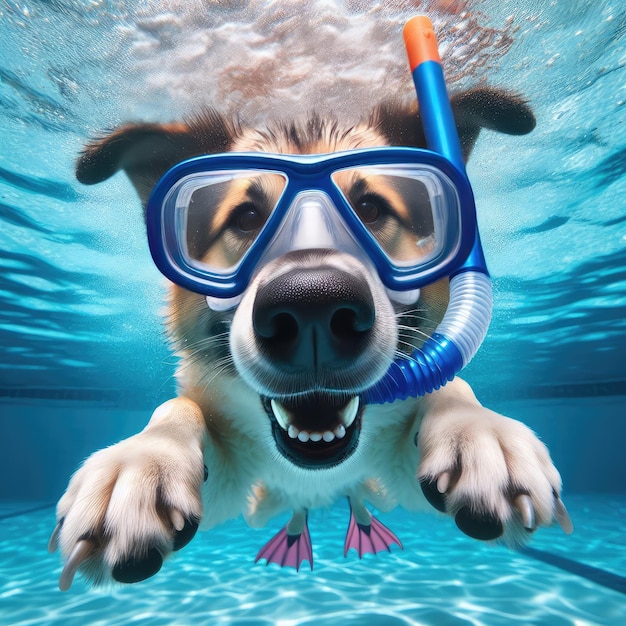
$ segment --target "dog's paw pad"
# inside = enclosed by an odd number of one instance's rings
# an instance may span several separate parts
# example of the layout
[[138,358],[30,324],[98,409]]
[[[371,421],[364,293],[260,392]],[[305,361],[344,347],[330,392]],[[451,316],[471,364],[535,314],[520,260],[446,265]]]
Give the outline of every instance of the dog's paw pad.
[[426,500],[435,508],[450,515],[463,533],[480,540],[497,540],[511,546],[524,544],[538,527],[551,525],[556,518],[565,532],[571,532],[572,525],[559,496],[561,479],[551,460],[547,449],[530,429],[521,423],[478,407],[474,407],[465,414],[455,413],[422,425],[419,442],[422,455],[417,475]]
[[185,547],[194,537],[199,527],[199,521],[195,519],[184,519],[184,523],[181,528],[175,527],[173,542],[173,551],[177,551]]
[[494,515],[489,513],[472,511],[469,506],[464,506],[455,514],[455,522],[458,528],[464,533],[472,538],[485,541],[494,540],[502,536],[504,529],[502,522]]
[[134,583],[150,577],[157,573],[171,552],[185,547],[195,536],[202,514],[201,487],[204,470],[200,448],[182,444],[177,446],[152,434],[140,434],[92,455],[75,474],[58,506],[57,514],[59,521],[49,541],[49,549],[61,548],[62,556],[68,559],[60,583],[62,589],[68,589],[77,571],[81,571],[87,579],[97,585],[112,580],[123,583]]
[[142,557],[131,556],[115,565],[112,569],[111,575],[117,582],[124,583],[137,583],[153,576],[160,570],[163,563],[163,558],[158,549],[153,547],[148,550]]
[[441,512],[446,512],[445,493],[445,489],[443,492],[439,491],[438,484],[439,481],[432,477],[428,477],[420,479],[420,485],[423,493],[426,499],[432,507]]

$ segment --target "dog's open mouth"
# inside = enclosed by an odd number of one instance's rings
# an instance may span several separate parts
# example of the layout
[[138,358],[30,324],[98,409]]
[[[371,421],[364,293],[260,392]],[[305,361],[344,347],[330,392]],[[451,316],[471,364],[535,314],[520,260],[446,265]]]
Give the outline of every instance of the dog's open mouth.
[[266,411],[272,422],[272,433],[278,450],[283,456],[296,465],[310,469],[324,469],[341,463],[353,453],[357,446],[360,432],[362,408],[358,396],[348,397],[322,393],[313,393],[308,395],[288,400],[277,400],[265,397],[263,403]]

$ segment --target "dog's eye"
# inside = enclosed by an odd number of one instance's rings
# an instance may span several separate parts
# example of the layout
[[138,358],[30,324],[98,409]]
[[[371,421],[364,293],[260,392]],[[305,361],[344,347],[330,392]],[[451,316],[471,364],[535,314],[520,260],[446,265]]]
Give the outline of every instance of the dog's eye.
[[381,217],[389,212],[389,208],[385,199],[375,194],[367,194],[359,199],[355,204],[355,209],[362,222],[369,225],[376,223]]
[[230,223],[241,232],[247,233],[258,230],[264,225],[265,219],[261,211],[251,202],[248,202],[238,205],[233,212]]

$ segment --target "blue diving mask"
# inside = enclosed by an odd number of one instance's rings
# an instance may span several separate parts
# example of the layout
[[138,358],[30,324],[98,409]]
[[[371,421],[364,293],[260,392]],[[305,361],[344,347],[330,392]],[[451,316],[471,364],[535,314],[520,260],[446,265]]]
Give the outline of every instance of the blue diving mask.
[[[366,402],[377,403],[430,393],[450,380],[471,359],[483,339],[491,315],[491,291],[478,234],[473,194],[467,178],[438,56],[434,58],[430,47],[413,73],[429,149],[390,147],[363,149],[320,155],[285,155],[258,153],[228,153],[195,157],[173,166],[155,185],[147,205],[147,226],[151,253],[158,268],[170,280],[186,289],[205,295],[210,308],[223,310],[235,307],[258,268],[290,251],[302,249],[336,249],[354,256],[377,273],[393,300],[414,303],[421,287],[451,276],[449,307],[432,337],[409,357],[397,359],[383,379],[361,396]],[[418,17],[407,24],[405,34],[416,31],[420,42],[433,27]]]

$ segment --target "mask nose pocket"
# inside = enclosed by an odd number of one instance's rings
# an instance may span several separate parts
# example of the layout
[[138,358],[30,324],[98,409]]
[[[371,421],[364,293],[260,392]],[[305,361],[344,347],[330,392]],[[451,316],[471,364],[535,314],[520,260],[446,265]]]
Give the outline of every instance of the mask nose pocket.
[[309,198],[303,198],[298,204],[294,210],[298,217],[292,227],[292,233],[291,238],[292,244],[291,249],[296,250],[311,248],[333,248],[337,246],[333,234],[333,229],[332,220],[328,213],[324,204],[317,199]]
[[352,255],[365,264],[370,264],[369,258],[339,213],[330,197],[324,191],[310,190],[299,193],[292,202],[259,263],[260,266],[291,251],[321,249],[333,249]]

